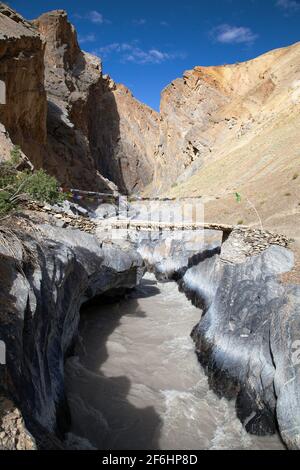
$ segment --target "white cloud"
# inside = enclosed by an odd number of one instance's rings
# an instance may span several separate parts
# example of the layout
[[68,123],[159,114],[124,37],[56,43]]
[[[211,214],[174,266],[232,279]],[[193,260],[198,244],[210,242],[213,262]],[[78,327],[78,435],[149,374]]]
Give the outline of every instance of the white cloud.
[[143,50],[139,48],[135,47],[126,55],[124,55],[123,60],[125,62],[131,62],[139,64],[148,64],[150,63],[155,64],[159,64],[166,61],[171,59],[171,55],[165,52],[160,51],[156,49],[147,50]]
[[93,11],[86,12],[85,14],[81,14],[75,13],[74,16],[75,18],[80,19],[84,19],[89,21],[95,24],[111,23],[110,21],[104,18],[103,14],[95,10],[91,10]]
[[259,36],[253,32],[250,28],[246,27],[241,27],[233,26],[226,24],[222,24],[213,29],[210,33],[211,37],[217,42],[225,44],[239,44],[243,43],[248,44],[252,44]]
[[162,21],[161,20],[160,25],[164,27],[168,27],[169,25],[170,24],[166,21]]
[[94,42],[96,41],[96,37],[95,34],[91,33],[92,34],[83,35],[79,35],[78,37],[78,41],[82,44],[90,42]]
[[147,50],[142,49],[136,41],[131,43],[112,43],[97,49],[94,54],[98,55],[104,58],[112,54],[118,54],[121,62],[123,63],[128,62],[139,64],[160,64],[169,60],[175,59],[177,58],[181,59],[185,58],[185,54],[178,52],[174,52],[170,53],[162,51],[158,49],[154,48]]
[[291,12],[295,11],[300,10],[300,2],[297,0],[277,0],[276,3],[277,6],[283,9],[287,12]]
[[90,11],[87,15],[87,18],[92,22],[98,24],[102,24],[104,22],[104,18],[102,14],[95,10],[92,10],[94,11]]
[[131,22],[134,24],[140,26],[145,25],[147,22],[147,20],[143,18],[139,18],[141,19],[135,19]]

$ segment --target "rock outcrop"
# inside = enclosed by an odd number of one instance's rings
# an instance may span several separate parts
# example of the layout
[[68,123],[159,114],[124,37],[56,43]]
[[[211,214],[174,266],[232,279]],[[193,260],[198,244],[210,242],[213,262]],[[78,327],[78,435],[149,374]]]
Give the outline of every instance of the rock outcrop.
[[97,169],[91,142],[93,135],[95,123],[93,113],[102,94],[102,68],[101,61],[95,57],[82,52],[78,44],[76,31],[69,22],[65,11],[57,10],[43,15],[33,22],[45,43],[45,86],[47,93],[48,106],[47,123],[47,141],[44,151],[42,165],[49,173],[57,176],[63,186],[94,190],[109,190],[109,182],[103,178]]
[[293,254],[284,248],[272,246],[261,254],[250,258],[239,264],[223,261],[222,255],[214,255],[188,270],[180,282],[180,286],[194,303],[203,309],[203,317],[192,333],[196,346],[197,355],[208,376],[211,388],[221,397],[236,401],[237,414],[247,431],[255,434],[262,435],[275,433],[278,428],[285,443],[291,449],[298,449],[300,445],[299,413],[294,410],[299,409],[299,361],[295,360],[295,352],[297,355],[300,299],[300,286],[288,286],[279,282],[279,275],[292,269],[293,265]]
[[0,365],[0,383],[6,394],[12,398],[23,414],[27,427],[35,437],[39,447],[57,447],[57,435],[61,437],[68,423],[68,409],[64,393],[64,359],[72,350],[73,340],[76,338],[80,307],[84,302],[108,292],[133,287],[138,283],[144,271],[141,257],[126,246],[120,247],[110,244],[102,244],[92,236],[75,230],[67,230],[48,225],[35,225],[34,229],[14,233],[7,229],[1,229],[0,260],[1,284],[0,288],[1,322],[0,339],[6,343],[6,365]]
[[122,192],[128,193],[142,189],[153,181],[154,154],[158,136],[158,114],[146,106],[138,102],[124,86],[115,84],[108,76],[102,76],[102,65],[100,59],[82,51],[79,46],[75,29],[69,22],[65,11],[58,10],[43,15],[34,22],[45,41],[45,83],[48,99],[48,143],[43,164],[52,174],[56,172],[64,184],[72,184],[76,187],[90,189],[101,189],[101,183],[108,183],[100,175],[115,183]]
[[35,442],[33,438],[26,429],[23,418],[21,413],[10,400],[0,396],[0,450],[35,450],[36,448]]
[[[233,232],[221,247],[217,233],[212,232],[202,239],[201,250],[197,252],[196,245],[200,246],[200,239],[195,236],[174,240],[167,236],[155,242],[146,240],[140,245],[139,250],[149,270],[153,271],[159,280],[176,280],[180,288],[193,303],[202,310],[201,320],[192,333],[198,357],[208,377],[210,386],[217,395],[235,401],[237,415],[248,432],[259,435],[273,434],[278,431],[289,449],[300,449],[300,415],[298,411],[300,402],[299,333],[300,287],[281,283],[281,275],[292,270],[294,263],[294,257],[291,251],[281,246],[270,245],[260,253],[245,254],[245,245],[240,233]],[[249,243],[249,233],[246,238]]]
[[104,76],[105,87],[96,118],[97,127],[95,144],[98,150],[95,154],[97,159],[97,166],[103,175],[115,182],[124,193],[135,193],[141,191],[153,181],[155,162],[155,153],[158,141],[160,119],[158,113],[135,99],[129,89],[120,84],[116,84],[110,77]]
[[0,143],[4,156],[9,155],[10,139],[14,144],[18,144],[36,167],[41,167],[58,178],[63,186],[98,191],[114,191],[117,184],[121,191],[127,193],[139,191],[152,182],[154,170],[154,157],[159,131],[159,118],[158,113],[138,102],[124,86],[115,84],[107,75],[103,77],[101,60],[81,50],[78,44],[76,31],[68,20],[66,12],[62,10],[57,10],[44,14],[36,20],[30,23],[1,2],[0,15],[0,79],[6,88],[6,104],[0,104],[0,123],[6,127],[2,133]]
[[5,98],[0,106],[0,121],[5,127],[13,143],[20,145],[25,153],[29,155],[33,163],[41,163],[41,150],[47,139],[46,122],[46,115],[47,103],[44,85],[44,45],[39,35],[32,26],[19,15],[2,3],[0,3],[0,79],[3,83]]
[[[246,224],[258,222],[257,215],[253,209],[253,204],[259,213],[266,228],[280,231],[294,237],[296,229],[299,240],[300,234],[296,226],[300,227],[299,196],[299,173],[298,136],[300,125],[300,43],[273,51],[248,62],[214,67],[197,67],[185,73],[182,79],[175,80],[162,92],[160,138],[154,182],[150,191],[154,195],[158,189],[161,193],[179,197],[202,196],[206,203],[206,220],[236,224],[241,220]],[[234,192],[241,192],[242,202],[237,204],[234,197]]]

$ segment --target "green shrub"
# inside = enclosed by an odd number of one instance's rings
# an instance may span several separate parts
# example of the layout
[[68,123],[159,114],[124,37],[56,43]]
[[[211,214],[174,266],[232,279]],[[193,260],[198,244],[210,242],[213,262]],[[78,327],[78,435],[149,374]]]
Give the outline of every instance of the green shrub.
[[59,184],[56,178],[49,175],[43,170],[38,170],[32,173],[28,171],[17,171],[10,160],[9,162],[0,163],[0,215],[5,215],[13,209],[17,207],[19,200],[23,198],[23,194],[30,199],[41,202],[53,204],[64,200],[64,195],[59,192]]
[[59,184],[55,177],[50,176],[43,170],[37,170],[32,174],[25,172],[21,172],[20,184],[25,184],[22,188],[22,192],[27,194],[37,201],[43,202],[54,203],[61,202],[64,198],[63,194],[59,192]]
[[10,153],[11,159],[12,160],[10,160],[13,166],[17,166],[20,163],[21,159],[21,150],[20,146],[16,145],[15,145],[13,149]]
[[237,225],[243,225],[244,223],[244,221],[243,220],[239,220],[237,223]]
[[11,186],[14,186],[17,182],[17,175],[18,173],[11,164],[10,162],[2,162],[4,163],[0,163],[0,190],[5,189]]
[[3,216],[10,212],[14,207],[14,205],[10,200],[11,194],[8,192],[4,191],[0,191],[0,216]]

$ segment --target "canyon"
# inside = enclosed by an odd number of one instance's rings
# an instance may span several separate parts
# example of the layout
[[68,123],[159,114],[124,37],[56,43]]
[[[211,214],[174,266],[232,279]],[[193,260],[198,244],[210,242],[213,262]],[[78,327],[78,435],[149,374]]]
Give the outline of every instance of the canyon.
[[[212,67],[196,67],[171,83],[162,93],[160,113],[136,100],[129,89],[102,72],[102,59],[80,50],[76,32],[64,10],[55,10],[29,22],[1,1],[0,6],[0,82],[5,85],[5,101],[0,100],[0,162],[9,161],[17,144],[23,161],[37,169],[41,168],[57,178],[61,187],[106,193],[111,197],[129,195],[127,213],[132,220],[155,220],[161,210],[159,199],[149,208],[133,198],[170,198],[168,211],[182,210],[185,202],[205,205],[205,221],[215,223],[215,230],[190,230],[178,234],[154,229],[151,237],[142,229],[126,231],[126,238],[113,238],[103,222],[106,216],[114,222],[120,215],[116,203],[103,204],[73,217],[63,205],[58,209],[32,203],[0,221],[0,340],[6,344],[6,364],[0,364],[0,449],[179,448],[211,448],[300,448],[300,376],[298,359],[300,300],[299,271],[300,229],[300,166],[298,137],[300,125],[300,43],[274,51],[245,63]],[[229,232],[222,236],[222,224],[230,224]],[[242,196],[239,204],[235,198],[235,192]]]

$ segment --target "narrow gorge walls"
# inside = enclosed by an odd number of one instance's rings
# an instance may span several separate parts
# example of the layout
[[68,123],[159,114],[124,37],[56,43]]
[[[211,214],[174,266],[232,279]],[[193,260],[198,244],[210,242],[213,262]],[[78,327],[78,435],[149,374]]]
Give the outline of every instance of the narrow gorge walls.
[[153,181],[156,162],[155,155],[159,134],[160,117],[158,113],[135,99],[129,89],[123,85],[114,83],[108,76],[104,76],[104,91],[99,105],[95,124],[94,137],[92,141],[95,146],[95,155],[97,159],[97,165],[103,175],[115,182],[124,193],[134,193],[142,190]]
[[0,14],[0,78],[6,86],[6,104],[0,104],[0,121],[5,127],[13,143],[18,144],[37,167],[42,167],[58,178],[62,185],[89,190],[114,190],[116,184],[123,193],[132,193],[143,189],[152,182],[155,167],[154,156],[157,145],[159,130],[159,114],[136,100],[127,88],[114,82],[107,76],[102,76],[102,64],[100,59],[82,51],[78,44],[76,31],[68,20],[66,12],[62,10],[57,10],[47,13],[30,23],[1,3]]
[[44,45],[39,35],[30,24],[17,14],[0,2],[0,79],[3,83],[2,88],[5,87],[5,102],[0,102],[0,121],[6,128],[12,140],[22,146],[22,150],[29,155],[34,163],[41,164],[41,150],[47,139],[46,118],[47,103],[44,85]]

